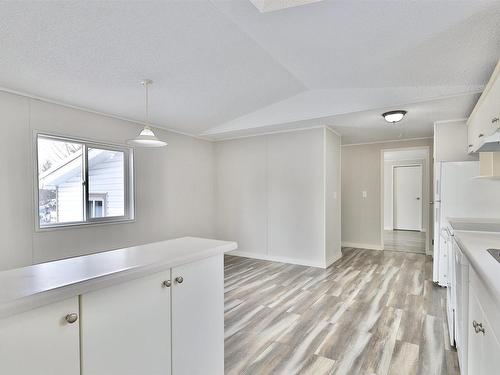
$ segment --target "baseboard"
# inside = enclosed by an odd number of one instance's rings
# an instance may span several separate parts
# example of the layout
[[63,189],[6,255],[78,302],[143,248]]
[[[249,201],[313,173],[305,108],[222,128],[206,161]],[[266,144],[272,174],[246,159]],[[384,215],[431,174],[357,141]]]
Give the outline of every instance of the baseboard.
[[342,242],[342,247],[349,247],[362,249],[379,250],[383,250],[383,246],[379,244],[378,245],[370,244],[357,243],[347,242]]
[[306,266],[322,268],[326,268],[324,264],[315,263],[302,260],[298,259],[284,257],[274,256],[266,254],[255,253],[236,250],[235,251],[231,251],[225,254],[236,256],[249,258],[263,260],[279,262]]
[[329,259],[327,259],[326,264],[326,268],[327,268],[340,259],[341,259],[342,255],[341,253],[339,256],[336,256]]

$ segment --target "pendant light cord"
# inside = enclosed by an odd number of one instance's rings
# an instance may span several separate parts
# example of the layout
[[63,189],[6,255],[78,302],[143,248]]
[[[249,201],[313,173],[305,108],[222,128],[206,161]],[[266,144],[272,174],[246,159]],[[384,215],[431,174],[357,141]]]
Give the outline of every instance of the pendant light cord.
[[149,83],[148,81],[144,81],[145,91],[145,103],[146,121],[146,125],[149,129],[149,100],[148,89]]

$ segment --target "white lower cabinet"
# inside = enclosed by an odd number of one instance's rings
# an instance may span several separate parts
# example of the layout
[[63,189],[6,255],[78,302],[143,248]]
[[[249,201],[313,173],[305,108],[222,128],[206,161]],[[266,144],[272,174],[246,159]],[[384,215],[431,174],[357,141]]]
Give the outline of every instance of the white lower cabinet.
[[172,269],[172,359],[174,375],[224,375],[224,303],[223,256],[219,255],[177,267]]
[[0,375],[7,375],[222,375],[224,371],[224,314],[223,255],[219,254],[133,280],[91,291],[61,302],[48,305],[15,315],[0,319]]
[[[495,328],[498,330],[497,312],[494,306],[486,293],[486,288],[478,283],[478,279],[474,272],[471,272],[471,279],[469,287],[469,318],[468,353],[468,374],[473,375],[491,375],[500,373],[500,344],[495,332]],[[492,323],[497,325],[494,327]]]
[[158,375],[171,375],[171,318],[170,314],[171,302],[171,288],[165,286],[164,282],[170,280],[170,270],[146,277],[85,294],[80,296],[81,326],[81,365],[82,375],[135,375],[139,374]]
[[16,315],[0,319],[0,374],[11,375],[80,375],[79,358],[79,335],[78,306],[78,296],[63,301],[38,308]]

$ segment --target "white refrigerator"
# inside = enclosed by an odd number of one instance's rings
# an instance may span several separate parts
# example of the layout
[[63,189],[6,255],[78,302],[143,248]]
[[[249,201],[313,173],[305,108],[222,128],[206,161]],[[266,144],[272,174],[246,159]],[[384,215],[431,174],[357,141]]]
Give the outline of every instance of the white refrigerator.
[[447,218],[494,219],[500,218],[500,180],[479,178],[479,161],[464,161],[462,162],[435,162],[434,189],[434,239],[433,281],[442,286],[447,286],[451,280],[448,280],[449,251],[450,244],[447,238],[448,223]]

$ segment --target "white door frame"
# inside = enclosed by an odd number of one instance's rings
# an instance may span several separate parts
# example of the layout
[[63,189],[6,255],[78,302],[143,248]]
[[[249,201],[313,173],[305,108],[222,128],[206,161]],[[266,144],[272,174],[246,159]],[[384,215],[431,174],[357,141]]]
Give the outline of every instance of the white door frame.
[[418,231],[422,232],[423,230],[423,192],[424,188],[423,184],[424,178],[424,169],[422,164],[412,163],[407,164],[405,163],[403,164],[393,165],[392,168],[391,187],[392,185],[392,196],[391,209],[393,213],[393,217],[392,224],[393,230],[396,229],[394,223],[394,216],[395,218],[394,211],[395,207],[394,203],[395,197],[395,186],[394,181],[395,183],[394,174],[396,168],[413,167],[420,167],[421,177],[420,184],[421,182],[421,187],[420,208],[419,218],[420,223]]
[[385,200],[384,195],[384,153],[392,151],[415,150],[425,150],[425,156],[423,173],[424,187],[422,200],[423,200],[422,206],[423,210],[422,220],[426,223],[421,230],[425,230],[426,236],[426,246],[425,251],[427,255],[432,248],[431,244],[432,237],[430,229],[433,221],[432,212],[429,205],[433,193],[430,189],[431,170],[430,167],[430,146],[412,146],[406,147],[382,149],[380,151],[380,167],[381,171],[380,190],[380,234],[381,238],[380,243],[381,249],[384,249],[384,204]]

